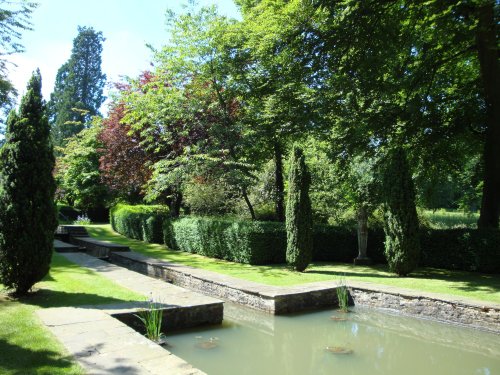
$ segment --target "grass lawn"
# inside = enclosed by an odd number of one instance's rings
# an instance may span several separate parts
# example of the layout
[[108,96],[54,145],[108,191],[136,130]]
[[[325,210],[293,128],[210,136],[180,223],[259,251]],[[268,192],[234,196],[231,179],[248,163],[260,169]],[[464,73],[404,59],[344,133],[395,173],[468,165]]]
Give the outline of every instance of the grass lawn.
[[70,306],[144,300],[144,296],[119,286],[107,279],[90,270],[81,267],[68,261],[58,254],[54,254],[50,274],[41,282],[35,285],[35,293],[27,297],[16,300],[11,299],[3,290],[0,284],[0,375],[25,375],[32,374],[43,375],[72,374],[84,374],[83,370],[69,357],[65,350],[39,320],[35,313],[36,309],[47,307]]
[[253,266],[213,259],[194,254],[169,249],[162,245],[147,243],[127,238],[114,232],[109,225],[91,225],[86,228],[92,236],[102,240],[106,240],[127,245],[134,251],[156,258],[179,263],[265,284],[282,286],[319,281],[335,280],[342,276],[349,280],[357,280],[423,291],[454,295],[479,300],[500,303],[500,275],[488,275],[476,273],[444,270],[427,268],[422,268],[413,273],[412,277],[400,278],[388,272],[386,266],[380,265],[367,267],[342,264],[319,262],[311,264],[304,273],[293,272],[287,269],[285,265],[259,266]]

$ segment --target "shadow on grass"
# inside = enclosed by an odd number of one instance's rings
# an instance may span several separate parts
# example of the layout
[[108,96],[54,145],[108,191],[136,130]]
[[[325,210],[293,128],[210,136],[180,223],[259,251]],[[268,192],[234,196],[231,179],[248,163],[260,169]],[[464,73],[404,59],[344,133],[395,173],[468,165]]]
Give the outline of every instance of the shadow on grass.
[[60,353],[51,350],[43,349],[35,350],[22,347],[11,343],[0,337],[0,373],[25,374],[38,374],[41,367],[56,369],[61,369],[61,373],[67,373],[67,370],[73,366],[72,358],[60,356]]
[[132,302],[129,300],[110,297],[106,297],[88,293],[58,291],[47,289],[41,289],[17,300],[18,302],[43,308],[71,306],[96,305],[104,304],[125,303]]

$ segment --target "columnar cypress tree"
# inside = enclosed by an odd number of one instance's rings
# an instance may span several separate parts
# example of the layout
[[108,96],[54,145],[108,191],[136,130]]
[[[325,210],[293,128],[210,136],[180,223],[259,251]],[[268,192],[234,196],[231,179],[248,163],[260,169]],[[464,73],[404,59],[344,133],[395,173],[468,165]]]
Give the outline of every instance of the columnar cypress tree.
[[385,254],[391,271],[401,276],[406,276],[417,267],[420,255],[419,230],[418,218],[415,205],[415,195],[414,188],[405,151],[400,146],[389,151],[385,161],[382,185],[385,202],[384,208]]
[[311,178],[306,166],[302,149],[294,145],[292,151],[292,155],[290,164],[289,175],[288,197],[286,209],[286,222],[287,242],[286,259],[288,264],[296,270],[301,272],[307,267],[312,258],[313,236],[311,203],[309,196],[309,189]]
[[0,152],[0,282],[9,288],[15,289],[16,294],[26,294],[35,283],[39,281],[48,273],[52,254],[54,231],[57,225],[56,210],[54,202],[55,184],[52,174],[54,163],[53,149],[50,140],[50,130],[41,93],[41,77],[38,70],[33,75],[27,86],[27,92],[22,99],[18,115],[14,110],[9,116],[7,124],[6,142]]

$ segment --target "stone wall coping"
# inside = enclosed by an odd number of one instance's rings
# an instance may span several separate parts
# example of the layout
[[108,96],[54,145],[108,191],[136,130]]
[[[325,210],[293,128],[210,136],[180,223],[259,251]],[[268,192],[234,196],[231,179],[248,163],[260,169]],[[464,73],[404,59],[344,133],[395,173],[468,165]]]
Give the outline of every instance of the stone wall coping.
[[[205,280],[216,284],[243,291],[247,293],[260,296],[266,299],[275,299],[286,296],[293,295],[298,295],[318,291],[335,290],[338,286],[338,281],[322,281],[290,286],[272,286],[237,278],[227,275],[220,274],[213,271],[206,270],[149,257],[139,253],[133,251],[126,253],[115,253],[114,256],[126,258],[149,265],[159,266],[169,268],[201,280]],[[459,305],[470,306],[482,309],[491,309],[500,311],[500,304],[487,301],[482,301],[458,296],[421,291],[361,281],[349,280],[348,287],[352,288],[401,296],[414,299],[423,298]]]

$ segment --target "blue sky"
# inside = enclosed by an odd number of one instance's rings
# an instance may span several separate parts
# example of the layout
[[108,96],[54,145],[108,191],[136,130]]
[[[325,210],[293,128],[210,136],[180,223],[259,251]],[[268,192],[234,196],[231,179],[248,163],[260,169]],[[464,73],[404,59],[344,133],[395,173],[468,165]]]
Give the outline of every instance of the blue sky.
[[[36,0],[40,4],[33,14],[32,19],[34,31],[27,31],[23,33],[22,43],[25,47],[25,52],[11,57],[11,61],[18,65],[11,68],[9,76],[21,95],[25,92],[25,86],[33,70],[40,67],[43,85],[42,91],[45,99],[48,100],[53,87],[57,70],[70,57],[73,40],[77,34],[77,26],[91,26],[98,31],[102,31],[106,40],[103,44],[102,66],[103,72],[107,74],[108,82],[118,81],[120,76],[135,76],[144,70],[148,69],[151,58],[150,50],[145,46],[146,42],[158,48],[169,38],[165,28],[165,12],[167,8],[180,12],[185,1],[168,0]],[[217,4],[220,14],[236,17],[240,16],[233,0],[198,0],[199,5]]]

